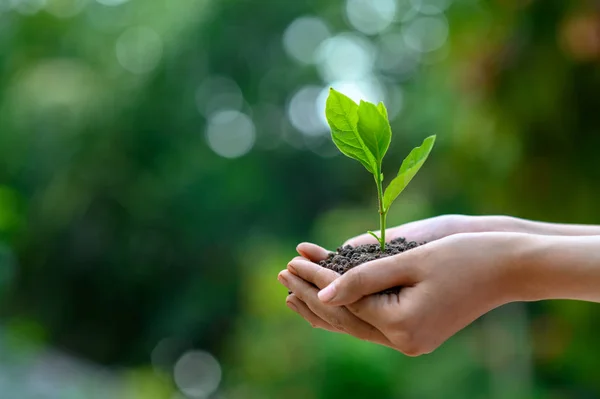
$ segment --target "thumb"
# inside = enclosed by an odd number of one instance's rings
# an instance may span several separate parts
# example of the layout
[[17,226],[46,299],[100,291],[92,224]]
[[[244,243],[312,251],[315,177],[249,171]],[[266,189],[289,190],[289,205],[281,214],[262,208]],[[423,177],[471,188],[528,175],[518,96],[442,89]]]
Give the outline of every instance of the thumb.
[[399,254],[392,256],[383,258],[368,262],[358,266],[350,270],[338,278],[318,293],[319,299],[324,303],[335,306],[347,305],[355,302],[365,296],[376,293],[398,286],[407,285],[411,285],[417,282],[413,258],[408,254]]

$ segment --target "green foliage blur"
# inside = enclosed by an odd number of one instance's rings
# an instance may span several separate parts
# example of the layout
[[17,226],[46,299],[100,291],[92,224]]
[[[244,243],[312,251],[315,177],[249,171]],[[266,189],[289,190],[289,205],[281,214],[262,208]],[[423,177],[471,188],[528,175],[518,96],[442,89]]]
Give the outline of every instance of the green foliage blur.
[[429,161],[387,218],[390,225],[446,213],[505,214],[548,221],[600,224],[600,9],[595,1],[517,0],[292,0],[0,0],[0,396],[12,398],[126,398],[298,399],[361,398],[599,398],[600,307],[567,301],[505,306],[482,318],[430,355],[412,359],[386,349],[311,328],[285,308],[286,290],[275,281],[299,241],[312,240],[332,249],[351,236],[377,227],[376,197],[370,176],[358,165],[338,155],[319,112],[322,92],[330,87],[387,104],[395,137],[387,157],[399,160],[424,137],[436,133],[438,141]]

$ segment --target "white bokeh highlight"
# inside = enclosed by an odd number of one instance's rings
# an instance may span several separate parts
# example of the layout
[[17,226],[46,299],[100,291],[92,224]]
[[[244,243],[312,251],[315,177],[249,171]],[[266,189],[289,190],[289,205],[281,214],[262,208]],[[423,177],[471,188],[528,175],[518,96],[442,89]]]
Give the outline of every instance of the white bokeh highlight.
[[256,139],[256,131],[255,126],[251,118],[244,114],[236,110],[224,110],[216,113],[210,119],[206,131],[206,139],[209,146],[216,154],[226,158],[238,158],[248,153],[252,148]]
[[328,133],[328,128],[321,115],[324,111],[324,105],[318,101],[323,89],[319,86],[305,86],[296,92],[292,97],[288,106],[288,117],[292,126],[304,134],[313,136]]
[[283,35],[283,42],[284,48],[290,57],[303,64],[310,64],[315,63],[316,51],[320,44],[331,36],[329,28],[323,20],[319,18],[311,16],[305,16],[296,19],[287,27]]
[[159,34],[151,28],[142,26],[129,28],[121,34],[116,43],[116,54],[119,64],[128,71],[135,74],[145,74],[150,72],[157,67],[162,57],[163,49],[163,43]]
[[189,351],[180,357],[174,367],[174,380],[176,385],[180,391],[190,398],[199,399],[203,399],[207,398],[217,390],[221,381],[222,375],[221,367],[217,359],[209,353],[204,351]]
[[420,63],[421,53],[413,48],[408,47],[404,41],[404,35],[399,31],[392,31],[381,35],[378,41],[378,47],[377,66],[382,70],[401,78],[408,77],[417,71]]
[[205,117],[208,118],[215,113],[224,109],[241,111],[244,101],[242,91],[236,82],[227,76],[213,75],[204,79],[196,90],[196,103],[198,111]]
[[440,49],[446,42],[448,38],[449,32],[448,22],[442,14],[435,16],[422,16],[418,17],[406,24],[403,30],[404,41],[408,47],[420,52],[430,52]]
[[324,81],[353,80],[359,80],[371,74],[374,64],[376,52],[374,47],[369,40],[356,34],[344,33],[333,37],[323,42],[318,50],[319,72]]
[[357,30],[365,34],[370,35],[378,34],[387,28],[395,19],[397,9],[395,0],[347,0],[346,5],[346,15],[350,24]]

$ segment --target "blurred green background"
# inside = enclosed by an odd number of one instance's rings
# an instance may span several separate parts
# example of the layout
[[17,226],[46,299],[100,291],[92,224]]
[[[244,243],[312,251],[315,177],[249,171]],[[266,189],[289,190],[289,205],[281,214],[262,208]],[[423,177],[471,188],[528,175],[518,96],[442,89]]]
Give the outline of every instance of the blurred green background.
[[324,98],[330,85],[355,98],[387,103],[395,135],[384,171],[388,174],[427,134],[439,135],[430,160],[393,209],[392,225],[445,213],[502,214],[559,222],[600,223],[600,4],[596,1],[529,0],[345,0],[0,0],[0,398],[248,399],[411,398],[599,398],[600,307],[571,301],[510,305],[490,313],[426,357],[408,358],[389,350],[313,329],[284,307],[285,289],[275,281],[299,241],[311,240],[333,249],[346,238],[378,226],[372,177],[357,163],[337,154],[323,119]]

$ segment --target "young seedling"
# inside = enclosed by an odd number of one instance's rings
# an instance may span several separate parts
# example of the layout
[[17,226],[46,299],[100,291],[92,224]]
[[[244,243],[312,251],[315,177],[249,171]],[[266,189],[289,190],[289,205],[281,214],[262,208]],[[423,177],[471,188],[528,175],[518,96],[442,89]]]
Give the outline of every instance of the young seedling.
[[358,105],[348,97],[331,88],[329,94],[326,105],[326,117],[331,130],[333,142],[344,155],[357,160],[373,175],[376,182],[380,220],[380,236],[371,231],[367,232],[378,240],[382,253],[385,249],[386,217],[392,203],[410,182],[425,162],[435,142],[435,135],[426,138],[420,146],[413,149],[402,163],[397,175],[383,192],[383,183],[382,162],[390,144],[392,132],[388,119],[387,111],[382,101],[377,105],[363,101]]

